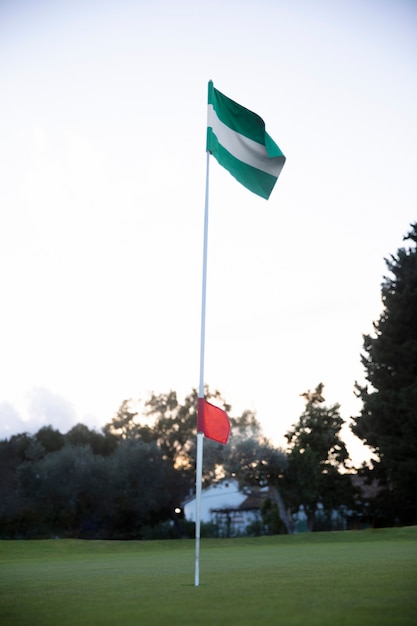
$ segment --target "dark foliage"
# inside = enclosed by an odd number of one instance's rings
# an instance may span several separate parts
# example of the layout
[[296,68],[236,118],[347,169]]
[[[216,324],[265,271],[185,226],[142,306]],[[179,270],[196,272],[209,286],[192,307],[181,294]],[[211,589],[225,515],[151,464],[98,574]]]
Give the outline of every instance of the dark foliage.
[[384,278],[381,290],[383,311],[378,321],[374,323],[374,334],[364,336],[364,350],[362,361],[369,384],[364,386],[356,385],[357,392],[363,403],[361,414],[354,419],[353,432],[365,442],[376,454],[378,458],[370,475],[372,479],[378,479],[379,491],[373,503],[376,523],[385,525],[398,523],[417,524],[417,501],[415,496],[417,481],[417,248],[417,223],[403,239],[410,242],[409,248],[401,248],[386,263],[390,275]]
[[345,468],[349,457],[346,447],[340,436],[340,431],[344,422],[339,411],[340,405],[324,406],[323,386],[321,382],[314,391],[302,394],[306,400],[306,407],[299,420],[286,435],[288,443],[288,467],[284,475],[283,491],[285,500],[291,511],[295,512],[302,506],[307,517],[309,530],[317,529],[318,520],[324,517],[330,520],[335,511],[354,506],[355,492],[349,474],[339,471]]

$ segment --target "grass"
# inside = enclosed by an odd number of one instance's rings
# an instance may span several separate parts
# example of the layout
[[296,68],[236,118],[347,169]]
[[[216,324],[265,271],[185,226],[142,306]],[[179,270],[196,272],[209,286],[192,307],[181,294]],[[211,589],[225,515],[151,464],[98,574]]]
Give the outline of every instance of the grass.
[[410,528],[309,534],[242,539],[203,540],[201,544],[200,587],[194,587],[194,541],[176,541],[126,542],[61,540],[33,541],[0,541],[0,623],[4,626],[85,626],[130,625],[155,626],[222,625],[255,626],[264,621],[271,625],[345,626],[376,626],[417,625],[417,527]]

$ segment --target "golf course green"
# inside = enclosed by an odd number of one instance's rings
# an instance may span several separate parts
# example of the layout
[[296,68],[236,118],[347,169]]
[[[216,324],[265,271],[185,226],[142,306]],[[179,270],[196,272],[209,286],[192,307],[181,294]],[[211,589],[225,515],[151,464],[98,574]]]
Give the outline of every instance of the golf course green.
[[257,626],[262,623],[285,626],[300,625],[312,626],[417,625],[417,527],[272,536],[255,538],[201,540],[200,587],[194,587],[194,540],[144,541],[86,541],[71,539],[0,541],[0,625],[5,626],[131,626],[222,625]]

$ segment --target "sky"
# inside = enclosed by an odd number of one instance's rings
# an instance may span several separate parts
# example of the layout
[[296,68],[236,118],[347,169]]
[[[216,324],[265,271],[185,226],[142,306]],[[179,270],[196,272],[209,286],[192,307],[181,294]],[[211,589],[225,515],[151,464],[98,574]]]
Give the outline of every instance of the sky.
[[[417,214],[417,2],[413,0],[205,0],[81,0],[0,0],[0,439],[50,425],[64,433],[80,422],[98,430],[113,417],[124,399],[145,400],[151,394],[176,390],[180,400],[199,384],[203,223],[206,171],[207,82],[211,79],[218,90],[260,115],[288,160],[268,202],[241,187],[214,159],[210,159],[205,381],[211,388],[220,390],[236,415],[247,409],[255,411],[266,435],[278,446],[304,409],[303,392],[323,381],[326,404],[338,403],[346,423],[362,408],[354,393],[354,381],[365,381],[360,359],[364,333],[370,333],[382,310],[380,287],[386,268],[384,259],[396,253]],[[344,436],[356,464],[368,455],[345,427]]]

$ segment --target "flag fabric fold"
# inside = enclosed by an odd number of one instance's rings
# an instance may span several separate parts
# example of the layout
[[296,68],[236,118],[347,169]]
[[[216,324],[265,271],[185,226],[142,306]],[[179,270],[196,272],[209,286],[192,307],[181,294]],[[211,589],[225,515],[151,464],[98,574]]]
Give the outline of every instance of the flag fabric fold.
[[266,131],[264,121],[256,114],[235,102],[214,88],[213,82],[209,80],[208,93],[208,121],[206,150],[215,157],[219,164],[227,170],[235,179],[252,192],[268,200],[286,160],[283,153]]
[[230,422],[226,412],[218,407],[208,402],[203,398],[198,398],[198,408],[197,431],[204,433],[205,437],[206,437],[222,444],[226,444],[228,440],[230,432]]

